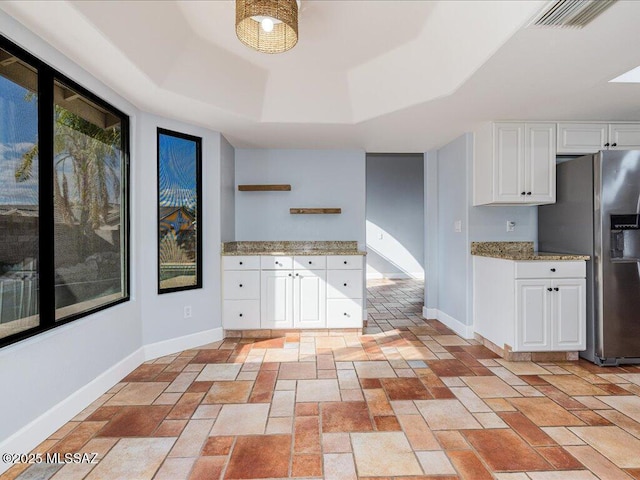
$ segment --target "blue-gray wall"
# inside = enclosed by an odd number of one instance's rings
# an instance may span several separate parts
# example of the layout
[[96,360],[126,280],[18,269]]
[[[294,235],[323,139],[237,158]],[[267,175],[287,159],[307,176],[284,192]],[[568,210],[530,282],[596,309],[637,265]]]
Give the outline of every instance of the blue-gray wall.
[[[472,257],[470,253],[470,242],[475,241],[537,241],[537,207],[527,206],[472,206],[473,186],[472,181],[474,146],[473,134],[466,133],[440,149],[425,153],[425,260],[426,270],[425,293],[425,306],[431,316],[439,316],[460,326],[472,326],[473,320]],[[516,221],[516,232],[506,232],[506,220]],[[461,232],[454,232],[455,221],[461,221]]]
[[[365,235],[365,152],[356,150],[249,149],[236,149],[235,154],[235,180],[237,184],[291,184],[291,191],[278,192],[235,192],[235,221],[236,241],[300,240],[343,240],[358,241],[360,247],[364,249]],[[291,207],[342,208],[342,214],[310,215],[288,213]]]
[[367,276],[389,278],[424,278],[424,154],[366,154],[366,210],[367,232]]

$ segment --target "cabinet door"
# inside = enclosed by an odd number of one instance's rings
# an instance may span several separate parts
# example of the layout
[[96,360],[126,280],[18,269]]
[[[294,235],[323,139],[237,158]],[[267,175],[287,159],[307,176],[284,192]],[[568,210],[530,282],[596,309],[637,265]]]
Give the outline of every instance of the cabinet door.
[[515,340],[514,351],[548,351],[551,347],[550,324],[550,295],[551,281],[542,279],[530,280],[516,280],[516,307]]
[[495,123],[494,128],[494,148],[493,183],[494,201],[502,203],[520,203],[525,201],[524,190],[524,146],[523,142],[524,124],[520,123]]
[[261,328],[292,328],[293,322],[293,275],[292,271],[263,271],[261,275]]
[[559,123],[557,126],[557,148],[556,150],[558,154],[581,154],[594,153],[605,148],[605,143],[607,143],[608,133],[608,124],[580,123]]
[[363,324],[363,303],[362,299],[327,299],[327,328],[361,328]]
[[586,349],[586,301],[585,297],[586,279],[570,279],[554,280],[553,285],[553,307],[552,322],[553,334],[552,343],[553,350],[566,351],[578,351]]
[[526,193],[524,202],[538,204],[555,202],[556,178],[555,179],[556,163],[555,124],[527,124],[525,128],[525,176],[524,189]]
[[259,300],[225,300],[223,303],[223,327],[228,330],[249,329],[260,329],[260,304]]
[[609,149],[616,150],[640,149],[640,124],[609,124],[609,141],[610,145]]
[[326,271],[307,271],[296,272],[294,276],[294,311],[293,324],[294,328],[326,328]]
[[363,294],[363,274],[362,270],[327,270],[327,298],[362,298]]
[[225,271],[224,274],[223,285],[224,299],[258,299],[260,296],[260,271]]

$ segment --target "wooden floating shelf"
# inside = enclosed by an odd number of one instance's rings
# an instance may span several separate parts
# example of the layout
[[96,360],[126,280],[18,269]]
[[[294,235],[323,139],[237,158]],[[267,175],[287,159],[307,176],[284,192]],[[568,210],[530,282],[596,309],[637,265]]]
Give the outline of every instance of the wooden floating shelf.
[[341,214],[341,208],[290,208],[290,214]]
[[241,191],[291,191],[291,185],[287,184],[271,184],[269,185],[238,185],[238,190]]

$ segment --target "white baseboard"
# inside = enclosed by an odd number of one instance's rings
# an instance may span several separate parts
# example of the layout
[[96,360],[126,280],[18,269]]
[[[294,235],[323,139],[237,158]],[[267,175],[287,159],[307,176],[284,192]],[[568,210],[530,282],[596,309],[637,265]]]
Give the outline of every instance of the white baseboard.
[[[145,361],[142,349],[138,349],[60,402],[50,408],[44,413],[0,443],[0,452],[28,453],[40,443],[108,390],[115,384]],[[1,463],[0,468],[1,473],[13,465]]]
[[141,347],[144,353],[145,361],[185,350],[210,343],[222,340],[224,335],[222,327],[217,328],[204,331],[147,345]]
[[[91,381],[48,410],[5,440],[0,443],[0,452],[28,453],[63,425],[74,417],[123,378],[145,361],[223,339],[223,328],[217,328],[143,346],[111,367]],[[0,463],[0,475],[13,465]]]
[[436,319],[452,330],[464,339],[474,339],[474,326],[466,325],[453,317],[437,309],[423,307],[423,311],[422,314],[424,319]]
[[424,272],[395,273],[373,272],[366,272],[366,280],[379,279],[409,279],[424,280]]

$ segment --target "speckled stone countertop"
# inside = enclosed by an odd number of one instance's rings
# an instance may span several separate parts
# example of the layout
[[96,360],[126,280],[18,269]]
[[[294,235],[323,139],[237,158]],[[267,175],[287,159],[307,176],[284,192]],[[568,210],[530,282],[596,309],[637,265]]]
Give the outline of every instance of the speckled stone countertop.
[[567,261],[584,260],[589,260],[591,256],[585,255],[581,255],[561,253],[543,252],[534,252],[533,242],[471,242],[471,254],[474,255],[511,260],[522,261],[536,260],[541,261],[554,261],[563,260]]
[[222,256],[256,255],[298,255],[302,256],[309,255],[366,255],[366,252],[358,249],[357,241],[242,241],[238,242],[227,242],[222,244]]

